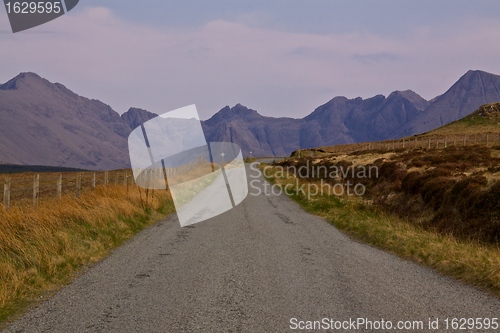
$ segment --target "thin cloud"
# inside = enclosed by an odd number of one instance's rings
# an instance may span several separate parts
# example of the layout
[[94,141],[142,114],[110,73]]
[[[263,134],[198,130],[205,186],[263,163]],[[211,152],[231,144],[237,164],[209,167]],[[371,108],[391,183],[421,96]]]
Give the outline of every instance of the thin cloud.
[[[500,25],[498,21],[469,22],[456,29],[443,29],[437,32],[421,26],[404,39],[367,33],[317,34],[283,31],[235,22],[216,20],[196,28],[167,28],[143,25],[123,20],[106,7],[93,7],[66,15],[49,23],[42,30],[58,31],[52,34],[18,34],[0,37],[2,65],[0,76],[4,82],[21,71],[34,71],[52,81],[59,81],[79,94],[108,103],[118,112],[123,112],[133,105],[155,112],[162,112],[195,103],[203,118],[207,118],[224,106],[242,103],[266,115],[302,117],[337,95],[369,97],[381,93],[386,95],[395,90],[412,89],[426,98],[431,98],[441,93],[470,68],[481,69],[500,74],[499,53]],[[0,29],[5,29],[5,24],[0,24]]]
[[391,62],[398,61],[402,59],[402,56],[397,54],[385,52],[377,52],[379,53],[363,54],[355,54],[352,56],[354,60],[358,61],[360,63],[365,64],[378,63]]

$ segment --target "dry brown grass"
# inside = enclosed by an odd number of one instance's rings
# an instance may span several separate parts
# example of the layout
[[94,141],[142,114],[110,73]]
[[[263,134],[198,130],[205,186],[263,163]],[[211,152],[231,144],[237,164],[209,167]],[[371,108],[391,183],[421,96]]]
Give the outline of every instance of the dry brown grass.
[[164,190],[149,191],[147,198],[145,191],[137,188],[120,185],[111,185],[107,187],[99,186],[93,191],[84,191],[79,198],[64,195],[61,201],[55,199],[47,199],[42,202],[37,210],[21,205],[14,205],[7,212],[0,207],[0,322],[43,293],[52,290],[65,283],[83,266],[100,260],[112,249],[155,220],[173,211],[173,206],[169,193]]
[[[388,214],[375,205],[370,205],[367,200],[352,197],[328,195],[328,191],[324,191],[322,195],[310,195],[308,186],[304,186],[305,195],[300,191],[292,191],[292,198],[301,204],[305,210],[323,217],[339,229],[356,238],[410,260],[423,264],[440,272],[489,291],[500,297],[500,249],[498,244],[488,244],[471,240],[460,239],[448,234],[437,233],[426,229],[416,224],[408,222],[392,214]],[[271,176],[268,180],[277,185],[284,186],[289,185],[294,186],[313,183],[319,186],[318,180],[304,180],[293,177],[285,178],[277,178],[280,173],[275,170],[267,170],[266,175]]]
[[388,213],[394,214],[408,222],[442,234],[451,234],[458,238],[496,244],[500,241],[500,158],[494,157],[500,151],[496,148],[482,146],[452,147],[445,149],[432,149],[406,150],[393,153],[366,151],[340,155],[321,159],[311,157],[285,160],[281,165],[308,166],[311,170],[308,175],[313,175],[312,169],[320,166],[350,168],[363,164],[368,168],[375,166],[379,171],[379,176],[370,179],[353,177],[349,172],[342,181],[363,184],[366,188],[367,197],[378,207]]

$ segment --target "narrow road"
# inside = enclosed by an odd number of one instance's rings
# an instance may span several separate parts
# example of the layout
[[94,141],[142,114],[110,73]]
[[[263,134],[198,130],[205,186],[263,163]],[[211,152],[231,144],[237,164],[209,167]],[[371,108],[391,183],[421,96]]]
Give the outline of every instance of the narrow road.
[[397,321],[422,321],[425,327],[414,331],[428,331],[428,321],[439,317],[439,331],[444,331],[444,318],[463,318],[491,318],[500,316],[500,300],[419,266],[350,239],[320,218],[308,214],[285,196],[267,196],[263,194],[250,196],[233,210],[204,222],[181,228],[175,215],[144,231],[46,302],[33,309],[3,332],[118,332],[289,332],[307,322],[325,318],[344,321],[366,318],[372,321],[390,320],[394,331],[413,331],[396,329]]

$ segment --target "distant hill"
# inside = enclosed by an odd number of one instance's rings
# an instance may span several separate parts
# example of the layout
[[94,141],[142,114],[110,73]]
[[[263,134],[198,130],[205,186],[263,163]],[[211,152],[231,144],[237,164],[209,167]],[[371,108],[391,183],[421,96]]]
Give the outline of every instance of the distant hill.
[[417,94],[409,90],[393,92],[388,98],[380,95],[364,100],[362,98],[350,99],[343,97],[336,97],[327,103],[317,108],[313,113],[302,119],[265,117],[254,111],[239,104],[232,108],[224,108],[203,124],[206,136],[209,141],[226,141],[231,140],[241,146],[246,155],[252,150],[253,156],[286,156],[298,148],[309,148],[321,146],[386,139],[389,133],[396,131],[409,121],[413,119],[427,107],[428,102]]
[[341,154],[364,151],[371,147],[375,151],[381,148],[383,152],[390,148],[399,149],[405,146],[402,144],[406,141],[407,147],[413,147],[414,142],[418,142],[418,147],[427,147],[430,138],[433,147],[439,146],[443,147],[447,141],[450,146],[456,146],[458,137],[460,141],[457,146],[460,146],[466,142],[461,140],[465,135],[468,146],[477,144],[481,146],[494,146],[496,141],[500,139],[500,103],[489,103],[481,106],[471,114],[451,123],[427,132],[393,140],[386,140],[382,142],[372,142],[368,146],[366,142],[338,145],[319,146],[299,151],[297,150],[291,153],[290,156],[298,156],[299,154],[303,156],[320,156],[332,154]]
[[84,170],[75,168],[53,167],[54,166],[21,165],[16,165],[0,164],[0,174],[26,173],[33,172],[33,173],[56,172],[83,172],[89,170]]
[[442,135],[451,134],[456,135],[460,134],[489,133],[500,133],[500,103],[493,103],[491,104],[487,104],[482,106],[471,114],[461,119],[431,131],[425,134],[432,135]]
[[482,105],[496,102],[500,102],[500,76],[477,70],[473,71],[471,70],[464,75],[447,91],[442,95],[438,96],[426,109],[423,113],[407,124],[399,131],[396,131],[395,136],[400,137],[426,132],[467,116]]
[[128,165],[127,144],[126,138],[130,132],[130,126],[111,107],[99,101],[82,97],[74,93],[59,83],[52,83],[33,73],[22,73],[0,87],[0,158],[4,163],[30,165],[47,165],[88,169],[108,169],[121,168]]
[[[417,134],[431,130],[469,115],[481,105],[500,101],[500,76],[480,71],[469,71],[463,76],[445,93],[429,101],[410,90],[396,91],[387,96],[379,95],[367,99],[357,98],[335,97],[302,119],[266,117],[251,109],[239,104],[231,108],[227,106],[202,123],[207,141],[231,141],[240,145],[246,157],[251,151],[253,156],[286,156],[296,149],[300,149],[349,143],[386,140]],[[148,120],[154,118],[157,114],[138,108],[131,108],[121,116],[105,103],[79,96],[59,83],[52,83],[33,73],[22,73],[0,86],[0,161],[5,164],[57,166],[86,169],[113,169],[129,167],[127,140],[131,130]]]
[[468,71],[445,93],[429,101],[410,90],[393,92],[387,97],[379,95],[367,99],[357,98],[336,97],[317,108],[309,115],[301,119],[263,117],[255,111],[239,105],[232,108],[226,107],[203,124],[209,141],[222,141],[231,139],[241,146],[246,155],[252,150],[254,156],[288,156],[293,150],[353,143],[389,140],[419,134],[442,126],[466,116],[483,104],[496,102],[500,102],[500,76],[480,71]]
[[236,143],[241,147],[246,156],[252,151],[253,156],[284,156],[300,144],[305,121],[301,119],[264,117],[255,111],[238,104],[232,108],[226,107],[221,110],[209,119],[203,122],[203,127],[207,141],[211,142],[224,141],[228,141]]

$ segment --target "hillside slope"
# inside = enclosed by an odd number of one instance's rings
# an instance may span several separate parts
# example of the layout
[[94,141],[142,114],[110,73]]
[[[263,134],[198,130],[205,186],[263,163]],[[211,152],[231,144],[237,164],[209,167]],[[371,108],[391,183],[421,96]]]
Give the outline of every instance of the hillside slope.
[[456,135],[460,134],[491,133],[500,133],[500,103],[493,103],[489,104],[483,105],[471,114],[461,119],[431,131],[427,134],[438,135],[447,135],[451,134]]
[[0,159],[5,163],[31,165],[46,165],[92,169],[106,169],[121,168],[129,164],[126,139],[131,129],[110,106],[96,100],[92,100],[79,96],[60,84],[50,82],[33,73],[23,73],[0,86]]
[[447,91],[442,95],[438,96],[432,104],[420,115],[411,122],[407,124],[400,130],[396,132],[396,137],[401,137],[426,132],[460,119],[470,114],[482,105],[496,102],[500,102],[500,76],[477,70],[475,71],[469,71],[464,75]]

